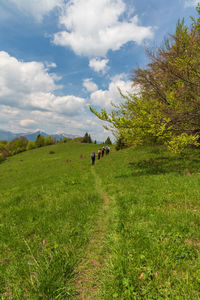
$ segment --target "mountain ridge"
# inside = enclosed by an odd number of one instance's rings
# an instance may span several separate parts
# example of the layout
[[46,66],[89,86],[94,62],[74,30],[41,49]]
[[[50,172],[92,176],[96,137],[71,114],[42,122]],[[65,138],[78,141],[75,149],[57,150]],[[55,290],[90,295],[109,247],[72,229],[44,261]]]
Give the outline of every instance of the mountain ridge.
[[14,133],[10,131],[7,131],[0,129],[0,140],[3,140],[10,141],[18,137],[23,136],[27,138],[28,140],[33,141],[34,141],[39,134],[45,137],[50,136],[56,139],[57,140],[59,140],[65,137],[69,138],[73,138],[71,139],[78,137],[78,135],[75,135],[63,133],[57,133],[49,134],[43,131],[37,130],[39,131],[29,132]]

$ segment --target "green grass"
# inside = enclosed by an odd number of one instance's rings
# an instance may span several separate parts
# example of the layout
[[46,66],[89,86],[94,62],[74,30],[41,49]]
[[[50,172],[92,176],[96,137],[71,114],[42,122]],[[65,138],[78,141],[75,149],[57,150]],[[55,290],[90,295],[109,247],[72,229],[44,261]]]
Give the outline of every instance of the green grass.
[[108,246],[111,250],[110,259],[105,275],[103,299],[200,299],[200,168],[199,150],[192,150],[181,158],[155,148],[148,148],[135,150],[131,149],[121,151],[109,157],[95,168],[101,178],[108,194],[115,199],[113,210],[114,214],[108,233]]
[[[3,299],[77,299],[76,271],[89,248],[91,259],[97,254],[94,246],[90,242],[95,235],[104,207],[102,194],[110,200],[106,212],[107,218],[101,238],[104,251],[104,265],[99,280],[99,299],[200,299],[200,151],[192,149],[183,156],[172,155],[158,147],[132,148],[116,152],[112,151],[92,167],[89,155],[93,149],[97,150],[99,146],[68,143],[33,150],[11,157],[0,165],[0,234],[1,238],[0,251],[0,292]],[[80,153],[85,156],[80,159]],[[48,153],[53,150],[55,154]]]
[[[0,280],[2,297],[6,299],[65,299],[76,294],[73,284],[74,268],[79,261],[86,246],[95,223],[98,209],[102,201],[94,188],[94,179],[90,172],[91,164],[89,154],[94,146],[80,145],[71,143],[46,147],[30,151],[11,157],[0,165],[0,208],[1,216],[0,221],[1,239],[0,252],[1,262],[0,266],[2,270]],[[80,159],[80,154],[84,154],[84,158]],[[55,154],[48,153],[53,150]]]

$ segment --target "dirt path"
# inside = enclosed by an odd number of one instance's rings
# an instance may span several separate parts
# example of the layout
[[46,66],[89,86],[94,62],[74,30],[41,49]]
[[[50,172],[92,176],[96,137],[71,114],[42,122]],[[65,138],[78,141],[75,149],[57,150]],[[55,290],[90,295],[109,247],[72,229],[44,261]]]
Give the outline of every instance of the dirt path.
[[93,167],[91,171],[95,179],[95,186],[97,191],[103,200],[103,204],[98,217],[97,225],[92,237],[89,242],[88,247],[86,250],[85,256],[81,263],[77,268],[76,272],[79,274],[75,282],[79,296],[76,298],[80,300],[87,299],[103,299],[99,293],[102,284],[101,279],[104,271],[107,254],[106,244],[105,243],[106,239],[106,235],[109,217],[109,204],[111,200],[105,192],[103,191],[101,181]]

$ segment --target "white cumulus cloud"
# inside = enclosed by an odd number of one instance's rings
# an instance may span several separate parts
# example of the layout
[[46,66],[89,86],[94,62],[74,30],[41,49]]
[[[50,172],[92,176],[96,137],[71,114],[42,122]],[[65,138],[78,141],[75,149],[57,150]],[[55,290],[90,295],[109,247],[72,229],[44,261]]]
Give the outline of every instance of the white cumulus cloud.
[[85,106],[85,99],[71,95],[59,97],[54,94],[54,91],[62,87],[55,82],[60,79],[56,74],[48,73],[48,71],[42,63],[38,62],[26,62],[20,61],[1,50],[0,55],[0,105],[8,106],[17,108],[30,110],[33,109],[43,110],[56,112],[62,114],[71,115],[75,115],[82,112]]
[[108,88],[107,90],[98,90],[92,93],[90,97],[91,103],[94,105],[101,106],[99,107],[108,109],[112,108],[111,103],[118,104],[122,102],[122,98],[118,90],[119,87],[124,94],[129,93],[138,92],[138,87],[132,87],[132,81],[126,79],[126,75],[124,74],[119,74],[112,78]]
[[63,12],[59,20],[60,24],[64,26],[65,30],[59,32],[54,35],[53,42],[58,45],[71,47],[76,54],[79,55],[104,57],[109,50],[118,50],[123,45],[130,41],[136,42],[139,45],[144,39],[153,37],[152,28],[139,25],[138,18],[137,16],[128,16],[128,11],[125,2],[122,0],[103,0],[99,1],[95,0],[69,0],[65,5]]
[[61,7],[63,4],[64,3],[63,0],[6,0],[15,4],[19,10],[20,10],[27,15],[31,15],[37,20],[35,21],[41,22],[43,18],[43,16],[48,14],[51,11],[57,7]]
[[97,87],[96,83],[93,82],[91,78],[87,78],[83,80],[83,86],[85,87],[88,92],[93,92],[97,90],[98,89],[98,85]]
[[192,7],[195,6],[193,7],[197,6],[198,2],[199,4],[199,0],[189,0],[185,1],[185,7]]
[[29,126],[34,124],[37,123],[33,120],[27,119],[23,119],[25,120],[20,120],[20,125],[23,127],[29,127]]
[[91,68],[96,72],[100,72],[104,73],[108,67],[107,68],[107,64],[109,61],[108,59],[104,59],[92,58],[91,60],[90,58],[89,64],[90,68]]

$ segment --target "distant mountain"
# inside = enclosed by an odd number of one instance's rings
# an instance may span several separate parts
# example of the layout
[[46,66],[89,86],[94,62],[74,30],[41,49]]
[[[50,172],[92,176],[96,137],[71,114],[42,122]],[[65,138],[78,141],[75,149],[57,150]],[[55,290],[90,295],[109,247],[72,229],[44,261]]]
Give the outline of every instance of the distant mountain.
[[38,131],[26,133],[15,133],[8,131],[0,130],[0,140],[3,140],[10,141],[15,138],[22,136],[26,137],[28,140],[33,141],[34,141],[39,134],[45,137],[50,136],[56,139],[57,140],[59,140],[65,137],[69,138],[73,138],[71,139],[78,137],[77,135],[66,134],[64,133],[52,134],[48,134],[42,131]]

